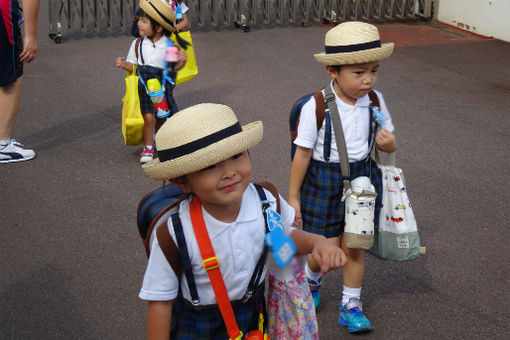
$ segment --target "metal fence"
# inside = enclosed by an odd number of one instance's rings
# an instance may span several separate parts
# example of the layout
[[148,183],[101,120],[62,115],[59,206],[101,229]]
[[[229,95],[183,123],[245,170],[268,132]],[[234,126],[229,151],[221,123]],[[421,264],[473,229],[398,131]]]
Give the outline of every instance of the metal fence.
[[[350,20],[399,20],[417,18],[433,19],[434,11],[437,7],[437,0],[184,0],[189,8],[188,16],[191,30],[229,29],[242,28],[247,33],[251,27],[257,27],[281,25],[300,25],[307,26],[312,22],[337,23]],[[57,42],[62,42],[62,34],[72,34],[77,35],[89,33],[124,32],[130,29],[134,10],[138,4],[138,0],[49,0],[49,36]]]

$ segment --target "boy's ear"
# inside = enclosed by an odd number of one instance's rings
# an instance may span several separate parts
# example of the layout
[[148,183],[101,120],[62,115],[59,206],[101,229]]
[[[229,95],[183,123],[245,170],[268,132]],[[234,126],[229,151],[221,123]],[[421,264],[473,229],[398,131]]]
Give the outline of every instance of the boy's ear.
[[186,193],[190,193],[191,191],[191,189],[187,183],[187,182],[183,176],[175,178],[169,181],[176,186],[184,192]]
[[338,69],[334,66],[326,66],[326,69],[328,73],[332,79],[335,79],[338,73]]

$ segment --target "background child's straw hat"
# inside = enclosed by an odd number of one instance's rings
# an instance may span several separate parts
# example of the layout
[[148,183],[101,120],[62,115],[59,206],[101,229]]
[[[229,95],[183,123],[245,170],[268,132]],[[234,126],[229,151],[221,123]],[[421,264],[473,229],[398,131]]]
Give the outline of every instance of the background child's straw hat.
[[176,16],[174,12],[169,5],[162,0],[141,0],[139,4],[140,8],[149,16],[170,32],[176,32],[176,28],[174,27],[176,20]]
[[381,44],[379,33],[375,26],[367,23],[353,21],[343,23],[338,25],[327,32],[325,38],[325,52],[319,53],[314,55],[315,59],[320,63],[327,66],[332,65],[342,65],[366,63],[380,60],[386,58],[391,55],[394,47],[394,43],[387,43]]
[[260,120],[241,127],[234,113],[230,107],[224,105],[207,103],[193,106],[180,111],[166,121],[156,134],[156,145],[159,157],[143,166],[144,171],[152,178],[156,180],[172,179],[180,176],[198,171],[228,159],[247,150],[258,143],[262,139],[263,131],[263,126]]

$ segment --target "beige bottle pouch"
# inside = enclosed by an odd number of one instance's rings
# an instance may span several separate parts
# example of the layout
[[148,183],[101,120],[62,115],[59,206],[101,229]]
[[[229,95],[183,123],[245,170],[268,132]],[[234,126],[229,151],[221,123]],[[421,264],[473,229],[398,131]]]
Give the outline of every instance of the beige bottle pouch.
[[350,182],[351,188],[344,191],[342,200],[345,200],[345,215],[344,242],[347,247],[353,249],[370,249],[374,241],[374,223],[375,203],[377,195],[374,187],[371,183],[369,177],[363,176],[359,176]]

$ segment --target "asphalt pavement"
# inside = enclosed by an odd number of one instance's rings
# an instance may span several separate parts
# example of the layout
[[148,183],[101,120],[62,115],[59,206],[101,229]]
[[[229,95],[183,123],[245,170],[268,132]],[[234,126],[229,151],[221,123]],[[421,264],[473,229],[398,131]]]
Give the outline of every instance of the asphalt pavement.
[[[25,67],[21,108],[13,136],[38,153],[34,161],[0,166],[0,339],[143,339],[145,334],[146,303],[137,297],[147,260],[136,226],[136,208],[141,195],[160,184],[146,177],[138,163],[140,147],[124,147],[121,131],[121,111],[125,72],[115,68],[115,57],[126,55],[133,37],[120,34],[91,35],[80,38],[66,38],[58,45],[47,37],[47,4],[42,5],[39,27],[39,58]],[[509,213],[510,183],[508,172],[510,165],[510,43],[473,36],[439,24],[424,22],[379,24],[383,40],[397,42],[393,55],[382,63],[377,87],[384,95],[395,125],[398,144],[397,165],[403,168],[426,255],[407,263],[384,262],[367,255],[367,267],[362,295],[366,314],[374,326],[374,331],[359,338],[384,339],[510,339]],[[204,101],[230,105],[244,124],[258,119],[264,122],[264,140],[250,151],[255,181],[270,180],[286,198],[290,168],[288,114],[296,98],[325,86],[329,78],[323,66],[316,63],[312,55],[322,50],[327,27],[315,25],[306,28],[293,26],[253,29],[249,34],[239,30],[192,32],[200,75],[175,89],[176,100],[181,109]],[[324,277],[323,304],[318,312],[321,339],[354,338],[336,323],[341,292],[341,270]]]

